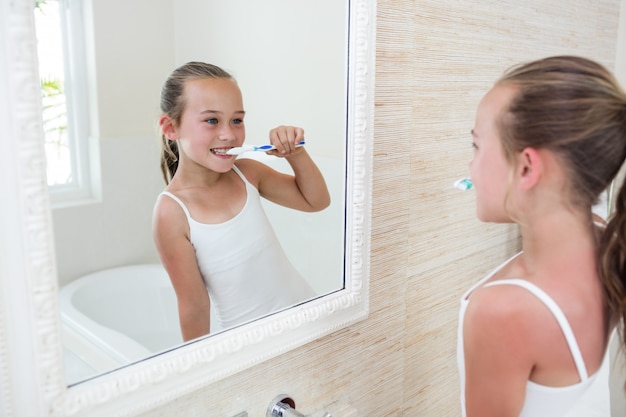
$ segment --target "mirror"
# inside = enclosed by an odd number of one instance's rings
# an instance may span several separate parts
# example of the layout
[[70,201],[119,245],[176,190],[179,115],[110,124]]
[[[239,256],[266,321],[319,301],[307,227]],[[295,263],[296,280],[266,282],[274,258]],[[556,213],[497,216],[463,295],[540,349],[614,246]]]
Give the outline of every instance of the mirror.
[[[368,316],[368,288],[371,152],[374,58],[374,1],[350,1],[349,52],[345,160],[345,215],[343,285],[338,289],[308,302],[213,336],[195,341],[69,387],[63,369],[63,349],[58,302],[59,285],[52,212],[46,186],[38,76],[31,0],[17,0],[0,5],[0,32],[5,42],[0,43],[0,82],[4,93],[0,97],[0,118],[5,128],[1,136],[3,151],[0,155],[0,175],[7,180],[0,182],[0,192],[9,202],[0,212],[0,317],[9,318],[0,320],[0,333],[4,342],[0,364],[8,380],[0,383],[0,394],[7,392],[30,401],[21,402],[16,414],[34,416],[62,416],[83,415],[87,409],[90,416],[137,415],[157,405],[161,398],[173,399],[345,327]],[[168,61],[167,70],[157,76],[160,84],[173,65]]]
[[[245,0],[229,1],[166,0],[134,2],[132,8],[122,1],[91,0],[83,10],[83,19],[90,23],[86,42],[91,62],[86,66],[95,76],[90,102],[97,111],[91,140],[100,169],[95,177],[101,189],[99,197],[76,204],[53,207],[52,213],[57,270],[61,295],[59,303],[64,349],[66,380],[70,385],[182,345],[173,290],[163,270],[153,267],[160,263],[151,236],[152,206],[164,186],[159,169],[158,139],[155,133],[160,89],[168,74],[178,66],[193,59],[217,64],[233,74],[242,89],[246,114],[246,143],[266,144],[269,129],[280,124],[293,124],[305,128],[308,152],[321,169],[331,194],[331,206],[319,213],[300,213],[263,201],[264,208],[290,260],[320,297],[344,288],[345,205],[348,3],[334,0],[294,2]],[[244,154],[286,171],[290,170],[285,160],[260,154]],[[69,7],[78,7],[80,2],[68,1]]]

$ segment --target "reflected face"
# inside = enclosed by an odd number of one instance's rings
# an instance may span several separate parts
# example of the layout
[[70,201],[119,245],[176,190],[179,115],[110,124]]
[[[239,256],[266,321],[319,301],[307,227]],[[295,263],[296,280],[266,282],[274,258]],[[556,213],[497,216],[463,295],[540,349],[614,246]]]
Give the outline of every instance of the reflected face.
[[195,165],[218,172],[226,172],[230,170],[236,157],[224,153],[231,148],[241,146],[245,139],[244,115],[242,95],[238,85],[232,80],[220,78],[203,78],[186,81],[184,91],[185,109],[182,115],[180,124],[176,129],[181,155],[181,166],[189,167]]
[[505,210],[505,205],[511,167],[505,156],[497,123],[503,110],[507,108],[516,91],[515,87],[498,85],[488,92],[478,105],[475,123],[472,133],[474,156],[470,164],[471,178],[475,188],[477,217],[482,221],[489,222],[506,222],[511,221]]

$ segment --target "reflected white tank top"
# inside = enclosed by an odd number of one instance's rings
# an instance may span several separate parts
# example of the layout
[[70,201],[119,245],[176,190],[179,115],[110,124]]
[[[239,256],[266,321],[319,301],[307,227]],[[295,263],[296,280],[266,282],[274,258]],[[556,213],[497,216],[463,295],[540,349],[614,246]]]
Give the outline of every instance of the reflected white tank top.
[[197,263],[214,307],[219,328],[210,330],[213,332],[239,325],[315,297],[313,290],[291,263],[284,252],[274,231],[262,207],[258,190],[249,182],[236,166],[232,167],[245,184],[247,196],[246,202],[241,212],[228,221],[218,224],[206,224],[198,222],[193,219],[184,203],[170,192],[162,192],[178,203],[186,214],[190,230],[190,240],[195,250]]
[[[609,359],[608,348],[600,368],[594,375],[588,376],[583,358],[571,327],[562,311],[550,296],[538,287],[528,281],[520,279],[502,279],[485,284],[485,286],[502,285],[516,285],[524,288],[539,298],[550,310],[561,327],[576,365],[581,381],[573,385],[561,387],[553,387],[541,385],[531,381],[527,381],[525,401],[519,417],[610,417],[610,398],[608,381],[609,377]],[[468,290],[462,298],[459,319],[457,347],[457,358],[461,387],[461,396],[462,416],[466,417],[465,402],[465,376],[463,334],[463,322],[465,313],[470,300],[469,295],[488,280],[499,270],[511,260],[508,260],[490,274]]]

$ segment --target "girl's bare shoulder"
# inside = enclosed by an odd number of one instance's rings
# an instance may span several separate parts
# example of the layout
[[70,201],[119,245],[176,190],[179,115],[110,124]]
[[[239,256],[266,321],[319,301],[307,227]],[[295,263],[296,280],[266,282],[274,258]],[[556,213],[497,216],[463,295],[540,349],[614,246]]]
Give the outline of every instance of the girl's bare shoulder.
[[185,213],[179,203],[169,196],[165,194],[160,194],[155,203],[153,211],[153,231],[155,232],[155,236],[162,234],[168,235],[177,231],[183,230],[184,231],[188,230],[188,227]]
[[541,337],[541,330],[547,323],[551,326],[550,314],[543,303],[533,294],[523,287],[512,285],[481,286],[471,294],[464,320],[464,327],[469,333],[476,332],[498,344],[505,345],[511,348],[515,345],[532,345],[536,337]]

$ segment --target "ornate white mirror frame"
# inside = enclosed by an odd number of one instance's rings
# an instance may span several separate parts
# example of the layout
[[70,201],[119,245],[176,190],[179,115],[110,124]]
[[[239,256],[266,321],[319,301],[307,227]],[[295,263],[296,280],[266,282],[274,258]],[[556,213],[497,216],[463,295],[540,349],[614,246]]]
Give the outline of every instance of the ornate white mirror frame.
[[64,380],[61,336],[57,302],[57,281],[50,207],[46,185],[40,95],[33,17],[33,0],[3,0],[0,5],[0,122],[2,127],[0,161],[0,360],[0,416],[62,416],[83,415],[98,416],[135,415],[347,326],[366,317],[368,312],[371,171],[375,17],[375,0],[350,0],[347,144],[346,215],[344,289],[213,337],[202,339],[71,387]]

